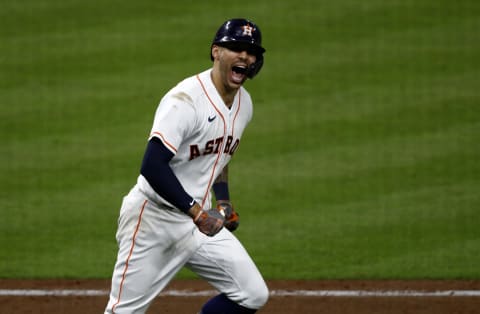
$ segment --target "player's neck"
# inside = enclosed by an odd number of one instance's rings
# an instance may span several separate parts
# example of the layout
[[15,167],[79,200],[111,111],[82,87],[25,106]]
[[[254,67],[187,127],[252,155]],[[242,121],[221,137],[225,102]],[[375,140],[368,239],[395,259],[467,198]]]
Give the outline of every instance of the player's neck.
[[225,105],[230,109],[232,107],[234,99],[236,92],[234,94],[228,93],[230,94],[223,95],[221,92],[220,95],[223,100]]
[[211,76],[212,81],[216,89],[223,101],[225,105],[226,106],[230,109],[232,107],[234,100],[235,96],[238,92],[238,88],[232,88],[224,84],[223,83],[219,76],[220,75],[215,75],[214,71],[212,71]]

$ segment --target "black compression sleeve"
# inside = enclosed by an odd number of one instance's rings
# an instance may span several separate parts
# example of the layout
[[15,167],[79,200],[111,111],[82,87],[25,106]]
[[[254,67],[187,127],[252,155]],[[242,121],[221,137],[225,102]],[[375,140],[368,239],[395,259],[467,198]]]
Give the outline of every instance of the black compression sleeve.
[[217,202],[219,200],[230,200],[228,184],[227,182],[216,182],[218,183],[214,183],[212,187],[214,191]]
[[176,207],[187,213],[193,204],[193,198],[186,192],[169,165],[169,161],[173,158],[174,154],[162,143],[160,139],[153,137],[148,143],[142,164],[140,173],[144,176],[156,193]]

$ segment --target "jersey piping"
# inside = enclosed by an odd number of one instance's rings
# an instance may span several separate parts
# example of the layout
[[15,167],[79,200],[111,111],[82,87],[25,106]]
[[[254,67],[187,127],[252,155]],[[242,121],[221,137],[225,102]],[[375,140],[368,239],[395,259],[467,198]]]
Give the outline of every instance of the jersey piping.
[[167,141],[164,137],[160,132],[153,132],[152,135],[158,136],[165,145],[175,154],[177,153],[177,148]]
[[130,259],[133,253],[134,248],[135,246],[137,234],[139,230],[143,215],[145,207],[148,201],[146,200],[145,200],[142,205],[135,230],[132,238],[132,242],[128,257],[127,258],[125,264],[124,270],[122,275],[122,279],[120,284],[119,291],[117,299],[117,301],[112,307],[112,313],[115,313],[116,308],[119,303],[120,303],[123,289],[124,283],[129,266]]
[[[225,144],[225,140],[223,140],[215,161],[208,183],[207,188],[203,197],[201,206],[203,207],[205,203],[209,193],[217,166],[224,149]],[[209,95],[206,88],[199,75],[195,75],[200,84],[207,98],[222,119],[224,127],[223,136],[224,139],[227,132],[225,118],[221,111],[215,104]],[[238,104],[238,108],[235,117],[235,119],[239,111],[240,105],[240,89],[239,91]],[[232,129],[232,136],[233,134],[233,127]]]
[[238,102],[238,104],[236,113],[235,113],[232,125],[232,134],[231,132],[232,138],[234,133],[235,127],[235,123],[238,113],[239,115],[241,104],[241,93],[239,89]]

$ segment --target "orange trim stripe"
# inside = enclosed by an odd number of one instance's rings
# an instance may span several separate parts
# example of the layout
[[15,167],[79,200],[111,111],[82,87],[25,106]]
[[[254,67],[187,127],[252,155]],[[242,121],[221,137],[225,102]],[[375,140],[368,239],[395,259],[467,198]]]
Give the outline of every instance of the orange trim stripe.
[[165,145],[167,146],[176,153],[177,151],[176,147],[167,141],[163,135],[159,132],[154,132],[150,135],[153,136],[155,136],[153,135],[160,137],[160,138]]
[[[203,207],[205,203],[212,184],[213,179],[215,172],[215,170],[218,164],[219,160],[224,148],[225,143],[224,139],[220,148],[212,170],[205,194],[204,195],[201,206]],[[220,116],[224,124],[223,138],[225,139],[226,131],[226,125],[225,118],[210,97],[204,85],[199,76],[198,74],[196,77],[209,101]]]
[[241,89],[239,89],[238,106],[236,107],[238,107],[233,120],[232,127],[232,134],[231,132],[232,138],[234,133],[235,127],[235,122],[240,110],[241,98]]
[[119,293],[118,296],[117,301],[112,307],[112,313],[114,313],[116,306],[120,303],[121,299],[121,296],[126,275],[129,266],[129,262],[134,250],[136,237],[141,223],[144,210],[146,205],[148,201],[146,200],[145,200],[142,206],[139,216],[135,231],[132,240],[132,242],[129,254],[126,261],[124,271],[122,275],[122,279],[120,285]]

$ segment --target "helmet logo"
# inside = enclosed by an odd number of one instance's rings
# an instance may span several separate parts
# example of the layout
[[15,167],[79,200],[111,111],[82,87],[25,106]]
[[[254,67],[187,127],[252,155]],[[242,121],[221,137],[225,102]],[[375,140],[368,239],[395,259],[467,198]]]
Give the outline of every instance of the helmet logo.
[[252,33],[255,29],[255,28],[251,26],[248,24],[244,26],[242,26],[243,32],[242,36],[248,36],[252,37]]

